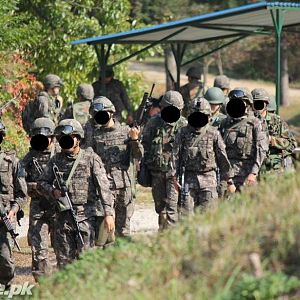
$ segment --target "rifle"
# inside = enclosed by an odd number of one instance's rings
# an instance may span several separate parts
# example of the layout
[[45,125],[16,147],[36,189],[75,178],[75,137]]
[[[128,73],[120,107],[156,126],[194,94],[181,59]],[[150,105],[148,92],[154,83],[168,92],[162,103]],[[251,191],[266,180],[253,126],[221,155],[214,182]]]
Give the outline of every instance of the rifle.
[[43,173],[43,169],[42,168],[35,157],[33,159],[33,163],[35,167],[39,174],[40,175],[44,174]]
[[79,226],[78,222],[76,218],[75,212],[68,194],[68,189],[65,182],[62,177],[62,175],[58,168],[56,164],[54,164],[53,167],[53,171],[57,184],[58,187],[61,192],[62,196],[59,200],[62,204],[63,203],[66,208],[67,211],[69,211],[76,231],[76,236],[79,240],[83,247],[84,243],[82,235],[81,235]]
[[19,251],[21,251],[20,247],[16,239],[19,234],[15,232],[12,224],[9,219],[4,207],[2,203],[0,203],[0,217],[3,222],[7,232],[10,234],[13,240],[15,245]]
[[21,94],[21,90],[16,96],[7,102],[2,106],[0,108],[0,116],[2,116],[2,115],[5,111],[11,104],[15,103],[15,102]]
[[179,178],[179,182],[180,188],[178,198],[178,206],[180,209],[187,200],[188,200],[189,192],[189,184],[186,183],[185,176],[186,168],[185,163],[186,165],[186,160],[183,154],[184,150],[182,149],[183,147],[183,145],[181,145],[179,155]]

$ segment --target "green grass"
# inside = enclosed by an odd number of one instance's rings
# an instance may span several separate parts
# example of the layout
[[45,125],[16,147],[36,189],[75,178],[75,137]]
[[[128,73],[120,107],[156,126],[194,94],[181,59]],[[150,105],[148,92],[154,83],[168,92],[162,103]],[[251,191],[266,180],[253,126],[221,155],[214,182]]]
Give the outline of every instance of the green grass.
[[[62,271],[43,281],[31,299],[163,299],[215,299],[219,300],[240,299],[275,299],[284,294],[295,295],[300,286],[299,275],[300,277],[300,193],[298,189],[300,185],[300,176],[287,175],[279,180],[260,185],[237,195],[229,201],[225,201],[207,210],[206,214],[198,214],[172,229],[152,237],[145,237],[133,242],[119,241],[117,246],[104,251],[96,250],[85,253],[82,259],[68,266]],[[260,257],[263,273],[261,279],[253,276],[254,271],[249,259],[251,253],[255,253]]]

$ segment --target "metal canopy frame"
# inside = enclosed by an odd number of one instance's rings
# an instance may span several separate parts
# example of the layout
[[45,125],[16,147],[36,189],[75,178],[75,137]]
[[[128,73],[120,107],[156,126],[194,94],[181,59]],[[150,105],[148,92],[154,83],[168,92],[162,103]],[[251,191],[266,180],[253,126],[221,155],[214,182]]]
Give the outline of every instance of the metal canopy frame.
[[[277,114],[279,110],[280,99],[281,61],[281,42],[282,32],[292,32],[289,27],[300,25],[300,3],[282,2],[259,2],[257,3],[210,13],[180,20],[134,30],[74,41],[71,44],[75,45],[83,43],[94,46],[101,71],[101,89],[105,95],[105,71],[108,61],[112,44],[148,44],[148,45],[110,65],[115,66],[159,44],[170,44],[175,58],[177,74],[176,87],[178,91],[180,84],[180,73],[181,67],[200,59],[237,42],[249,36],[258,35],[272,35],[275,31],[276,43],[276,92]],[[230,39],[230,40],[205,53],[187,61],[183,62],[184,55],[188,46],[194,44],[225,39]],[[200,30],[203,36],[199,35],[199,39],[191,39],[185,38],[191,35],[195,36],[195,30]],[[288,17],[288,12],[299,11],[299,16],[294,14],[290,21]],[[251,18],[256,19],[261,17],[261,24],[255,24]],[[271,15],[272,23],[265,20]],[[258,14],[268,11],[265,15],[261,16]],[[244,16],[240,20],[238,16]],[[285,25],[285,21],[291,22]]]

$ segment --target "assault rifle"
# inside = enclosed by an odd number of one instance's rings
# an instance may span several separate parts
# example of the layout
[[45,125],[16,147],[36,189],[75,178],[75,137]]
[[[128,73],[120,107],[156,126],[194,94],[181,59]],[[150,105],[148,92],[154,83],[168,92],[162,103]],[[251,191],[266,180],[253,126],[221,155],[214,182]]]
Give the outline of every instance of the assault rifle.
[[4,112],[5,112],[7,108],[11,106],[13,104],[14,104],[21,94],[21,90],[15,97],[10,100],[0,107],[0,116],[2,116]]
[[70,212],[71,217],[76,231],[76,237],[80,242],[83,247],[84,243],[82,235],[81,236],[79,225],[76,219],[76,217],[75,212],[68,194],[68,189],[59,169],[55,163],[53,166],[53,171],[57,184],[58,188],[61,192],[62,196],[59,200],[64,206],[65,210]]
[[10,234],[13,240],[15,245],[19,251],[21,251],[20,247],[16,239],[18,235],[19,234],[15,232],[12,224],[9,219],[4,207],[2,203],[0,203],[0,217],[2,221],[3,222],[7,232]]

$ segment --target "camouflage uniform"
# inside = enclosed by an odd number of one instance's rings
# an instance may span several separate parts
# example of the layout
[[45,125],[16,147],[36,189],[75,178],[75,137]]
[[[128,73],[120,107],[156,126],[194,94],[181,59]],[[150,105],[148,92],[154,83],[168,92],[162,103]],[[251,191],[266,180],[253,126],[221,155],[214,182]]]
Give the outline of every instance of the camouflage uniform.
[[[159,217],[159,225],[162,230],[165,226],[173,224],[178,220],[177,203],[178,194],[173,183],[173,177],[171,173],[172,168],[171,166],[172,162],[171,157],[176,134],[181,127],[185,126],[187,122],[185,118],[181,116],[175,123],[168,123],[163,120],[160,113],[149,120],[142,133],[142,141],[145,152],[145,162],[152,175],[152,193],[155,204],[155,209]],[[174,102],[173,106],[177,107],[178,109],[182,110],[183,106],[183,100],[181,95],[177,92],[169,91],[164,96],[161,102],[161,106],[163,109]]]
[[[143,153],[143,149],[141,143],[138,141],[132,141],[127,137],[130,129],[127,125],[122,125],[115,119],[113,127],[107,128],[97,124],[93,117],[86,125],[85,130],[86,141],[84,146],[89,146],[93,148],[96,153],[101,157],[108,175],[111,180],[111,184],[110,188],[113,194],[115,205],[115,217],[116,233],[120,236],[126,236],[130,235],[130,220],[134,212],[134,202],[135,194],[134,190],[135,186],[135,176],[132,163],[133,159],[141,160]],[[100,103],[105,105],[103,109],[105,111],[113,110],[111,111],[114,112],[114,105],[105,97],[100,97],[95,99],[91,108],[93,110],[93,105]]]
[[[189,193],[187,201],[182,204],[183,214],[189,214],[193,212],[195,207],[204,207],[218,197],[217,190],[217,168],[223,169],[224,177],[228,180],[232,177],[231,166],[227,157],[225,145],[219,131],[208,123],[205,127],[198,128],[188,125],[180,129],[176,136],[173,151],[173,159],[176,163],[177,167],[177,175],[180,171],[178,170],[181,163],[185,165],[185,180],[184,185],[189,186]],[[209,103],[203,98],[199,98],[194,101],[199,101],[201,107],[194,106],[195,112],[199,112],[209,116],[211,112]]]
[[[0,151],[0,180],[1,184],[0,201],[8,213],[11,209],[17,213],[25,203],[27,199],[27,188],[24,175],[24,172],[14,151]],[[14,261],[12,256],[11,241],[9,234],[5,230],[4,224],[0,221],[0,284],[7,286],[10,286],[14,277],[15,269]],[[1,123],[1,127],[2,135],[4,132],[4,128]]]
[[220,88],[225,94],[225,99],[221,108],[220,109],[220,113],[226,115],[226,106],[229,100],[227,96],[228,92],[229,94],[230,86],[230,79],[225,75],[218,75],[220,76],[216,76],[214,80],[214,85],[212,86]]
[[[52,157],[47,165],[44,173],[39,180],[39,190],[45,194],[52,195],[54,190],[53,185],[55,181],[53,170],[53,165],[56,164],[62,174],[64,180],[67,180],[77,156],[81,155],[78,165],[72,177],[68,190],[70,197],[84,242],[83,246],[79,243],[76,237],[74,228],[69,211],[62,211],[57,214],[55,228],[55,243],[58,266],[62,267],[76,258],[84,250],[94,247],[95,243],[96,228],[96,218],[99,214],[98,207],[102,207],[104,215],[109,216],[113,214],[112,205],[112,199],[109,187],[109,182],[102,162],[100,158],[90,147],[85,150],[80,150],[81,154],[69,154],[66,152],[57,153]],[[71,124],[75,129],[74,133],[80,127],[80,136],[83,136],[83,131],[80,123],[74,120],[67,119],[60,122],[56,130],[63,126]]]

